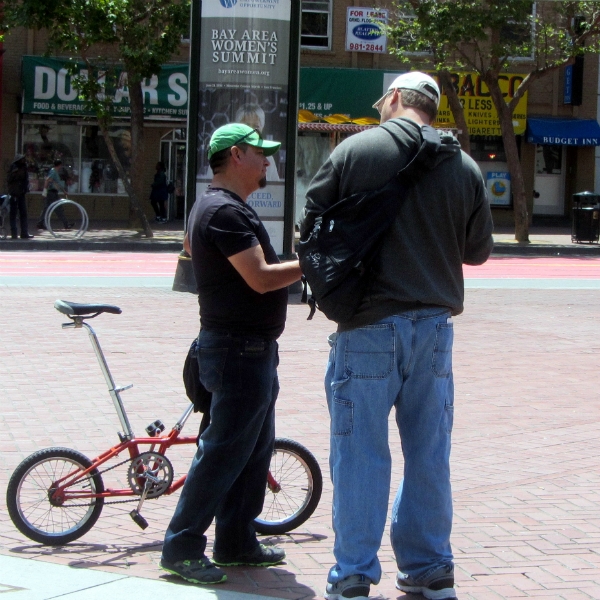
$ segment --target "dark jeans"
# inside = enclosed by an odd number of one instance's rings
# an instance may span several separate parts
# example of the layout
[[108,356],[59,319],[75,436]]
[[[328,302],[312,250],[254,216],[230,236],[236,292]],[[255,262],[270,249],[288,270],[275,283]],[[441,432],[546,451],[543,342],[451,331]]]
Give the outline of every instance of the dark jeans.
[[17,227],[17,213],[19,213],[20,228],[21,236],[25,238],[28,234],[28,225],[27,208],[25,194],[20,194],[11,196],[10,203],[10,211],[9,218],[12,237],[17,236],[18,232]]
[[159,200],[150,198],[150,202],[153,208],[156,217],[166,218],[166,200]]
[[[45,221],[46,213],[51,204],[59,199],[59,193],[57,190],[49,189],[47,195],[45,199],[45,204],[38,220],[38,228],[45,228]],[[61,205],[55,209],[54,213],[56,213],[57,217],[61,220],[65,229],[68,225],[68,222],[64,213],[63,207]]]
[[207,540],[204,533],[216,517],[214,552],[224,556],[233,556],[253,550],[258,544],[252,521],[261,513],[264,500],[266,483],[275,437],[274,410],[279,388],[277,375],[278,347],[277,341],[254,337],[232,335],[202,330],[199,337],[199,360],[201,382],[212,394],[209,426],[201,435],[199,446],[191,466],[177,506],[165,536],[162,555],[169,562],[201,558],[205,553]]

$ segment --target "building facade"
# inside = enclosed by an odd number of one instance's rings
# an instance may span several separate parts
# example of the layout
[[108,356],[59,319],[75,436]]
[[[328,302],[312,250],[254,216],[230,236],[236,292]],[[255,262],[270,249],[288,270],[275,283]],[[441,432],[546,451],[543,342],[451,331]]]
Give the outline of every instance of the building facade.
[[[65,57],[43,58],[47,42],[44,32],[17,30],[6,35],[1,63],[1,94],[0,163],[5,173],[17,152],[26,154],[30,176],[30,212],[33,216],[42,203],[41,193],[44,178],[54,158],[60,157],[69,170],[69,195],[84,206],[93,220],[124,221],[128,219],[128,198],[95,121],[80,106],[63,65]],[[300,79],[296,173],[296,216],[302,211],[307,184],[334,147],[346,137],[378,123],[378,113],[371,107],[398,74],[412,68],[389,53],[384,39],[373,34],[373,22],[392,9],[390,2],[366,8],[361,0],[302,0]],[[568,217],[574,192],[600,190],[600,131],[597,120],[600,97],[598,90],[598,56],[586,55],[582,67],[583,83],[580,98],[573,98],[573,69],[560,69],[534,83],[515,111],[514,120],[529,203],[529,214],[534,217]],[[150,192],[156,161],[163,161],[175,189],[169,201],[169,219],[183,218],[185,212],[186,120],[187,116],[189,44],[184,41],[171,64],[165,66],[160,76],[146,82],[145,93],[147,111],[145,127],[146,161],[144,176]],[[464,103],[471,142],[471,154],[483,171],[496,224],[513,224],[510,179],[497,120],[487,91],[475,73],[457,72],[454,76]],[[116,103],[118,111],[111,131],[119,157],[126,163],[131,144],[127,114],[128,100],[125,86]],[[502,82],[506,95],[512,94],[528,70],[528,57],[518,57]],[[453,129],[452,116],[444,96],[437,126]],[[418,56],[413,63],[428,71],[426,57]],[[146,214],[151,214],[150,204],[143,198]]]

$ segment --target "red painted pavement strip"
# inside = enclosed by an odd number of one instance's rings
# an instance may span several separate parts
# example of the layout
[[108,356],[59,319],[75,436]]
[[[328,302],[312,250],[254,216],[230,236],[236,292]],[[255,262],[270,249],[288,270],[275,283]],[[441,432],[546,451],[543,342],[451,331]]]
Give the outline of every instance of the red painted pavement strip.
[[[154,276],[172,276],[176,269],[178,257],[174,254],[110,252],[45,252],[41,253],[23,252],[0,253],[0,275],[65,276],[129,276],[133,277]],[[493,257],[481,266],[464,266],[464,276],[469,279],[600,279],[600,258],[557,258],[551,257],[521,258],[503,258]]]
[[120,276],[135,277],[158,276],[173,276],[177,265],[178,258],[177,254],[118,252],[46,252],[42,253],[22,252],[0,253],[0,275],[13,276],[29,275],[34,276]]
[[484,265],[478,266],[464,265],[463,270],[466,279],[480,279],[484,278],[499,279],[600,279],[600,258],[582,258],[578,257],[568,258],[548,257],[516,258],[504,258],[492,257]]

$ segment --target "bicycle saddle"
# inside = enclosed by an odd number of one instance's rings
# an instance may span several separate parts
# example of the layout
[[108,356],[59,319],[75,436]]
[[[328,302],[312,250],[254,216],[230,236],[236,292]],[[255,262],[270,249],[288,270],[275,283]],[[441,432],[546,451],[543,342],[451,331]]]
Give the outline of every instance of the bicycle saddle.
[[96,315],[102,313],[121,314],[122,310],[117,306],[105,304],[82,304],[59,300],[56,300],[54,304],[55,309],[64,314],[70,316],[79,316]]

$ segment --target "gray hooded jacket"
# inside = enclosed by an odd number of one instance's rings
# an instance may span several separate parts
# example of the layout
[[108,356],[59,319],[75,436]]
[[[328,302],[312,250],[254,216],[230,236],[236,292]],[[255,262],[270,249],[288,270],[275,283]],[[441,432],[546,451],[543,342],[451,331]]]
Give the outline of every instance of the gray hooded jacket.
[[[342,328],[349,329],[373,323],[393,314],[424,307],[447,307],[454,316],[463,312],[464,290],[462,264],[478,265],[487,261],[493,246],[493,225],[483,177],[476,163],[460,149],[458,142],[451,136],[443,134],[439,153],[429,159],[428,169],[408,191],[393,225],[385,235],[380,252],[372,268],[370,287],[355,317]],[[388,121],[385,125],[352,136],[335,148],[330,157],[317,173],[309,186],[304,216],[300,226],[301,236],[311,229],[315,218],[329,206],[354,193],[382,188],[416,152],[420,143],[419,125],[410,119],[398,118]]]

